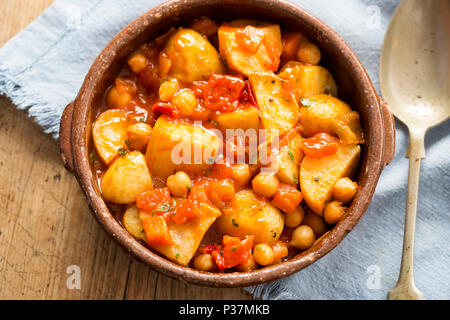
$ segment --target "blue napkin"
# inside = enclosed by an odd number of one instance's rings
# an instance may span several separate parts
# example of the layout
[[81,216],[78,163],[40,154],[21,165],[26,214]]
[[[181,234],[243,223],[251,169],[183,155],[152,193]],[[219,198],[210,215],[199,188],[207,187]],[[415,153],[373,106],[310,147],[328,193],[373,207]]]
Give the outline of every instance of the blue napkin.
[[[9,97],[19,109],[27,109],[29,113],[46,131],[57,138],[60,117],[64,106],[74,99],[92,62],[108,42],[127,24],[162,1],[138,0],[57,0],[47,11],[27,28],[0,49],[0,93]],[[395,285],[400,264],[406,195],[408,160],[404,157],[407,147],[408,135],[404,126],[397,121],[397,153],[394,161],[383,173],[371,205],[358,225],[336,249],[316,263],[301,272],[276,282],[246,289],[258,297],[269,299],[385,299],[387,291]],[[426,138],[427,156],[422,166],[416,237],[415,266],[416,286],[422,290],[426,299],[450,299],[450,293],[450,187],[450,122],[430,131]],[[296,2],[323,20],[337,31],[352,47],[365,66],[378,90],[378,65],[380,49],[389,20],[399,0],[297,0]]]

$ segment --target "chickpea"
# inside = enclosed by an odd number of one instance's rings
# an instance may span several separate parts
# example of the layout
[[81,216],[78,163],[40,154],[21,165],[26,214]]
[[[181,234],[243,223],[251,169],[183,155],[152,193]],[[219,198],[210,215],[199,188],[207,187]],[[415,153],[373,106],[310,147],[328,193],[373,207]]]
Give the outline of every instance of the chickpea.
[[247,272],[251,271],[256,270],[258,266],[257,265],[253,257],[254,256],[250,256],[246,262],[237,266],[236,269],[241,272]]
[[342,205],[344,204],[342,202],[336,201],[332,201],[325,207],[324,212],[324,218],[327,223],[332,225],[336,224],[340,221],[344,214],[346,210],[346,207]]
[[357,183],[352,181],[351,179],[347,177],[348,178],[342,178],[337,181],[334,187],[333,192],[333,196],[334,200],[340,201],[344,203],[348,203],[353,200],[356,194],[358,187]]
[[324,219],[321,217],[310,211],[305,215],[303,222],[304,225],[306,225],[310,226],[316,235],[319,236],[323,234],[327,231],[328,227]]
[[124,92],[120,93],[119,92],[116,87],[114,87],[108,92],[107,103],[108,107],[113,108],[118,108],[120,109],[125,107],[129,105],[131,101],[131,96],[128,92]]
[[177,107],[181,114],[182,115],[187,116],[191,116],[194,112],[198,104],[196,97],[192,90],[188,89],[184,89],[175,94],[175,95],[172,99],[172,103]]
[[192,187],[192,182],[190,178],[185,172],[181,171],[179,171],[174,175],[168,176],[166,184],[170,191],[173,196],[177,197],[186,197]]
[[253,257],[256,263],[262,266],[266,266],[272,264],[274,259],[274,253],[272,247],[266,244],[261,243],[255,246],[253,253]]
[[297,53],[297,57],[300,62],[302,62],[314,65],[320,64],[319,63],[321,59],[321,53],[319,48],[313,43],[305,40],[303,41],[302,41],[298,49]]
[[249,182],[251,178],[251,172],[249,166],[246,164],[240,164],[233,166],[232,170],[233,172],[233,179],[241,186],[247,185]]
[[198,270],[205,271],[211,271],[214,269],[215,263],[213,258],[211,254],[201,254],[196,257],[193,262],[193,267]]
[[128,134],[128,142],[130,147],[135,150],[143,150],[147,145],[151,135],[152,130],[151,126],[145,123],[140,122],[132,125],[129,125],[127,130]]
[[279,181],[277,177],[273,174],[260,173],[253,179],[252,183],[252,187],[255,193],[262,196],[269,198],[273,197],[276,193],[278,189],[279,185]]
[[139,53],[135,53],[128,61],[128,64],[131,70],[136,74],[138,74],[146,68],[149,63],[148,59],[143,55]]
[[179,89],[179,84],[177,80],[175,79],[171,79],[162,83],[159,89],[159,97],[162,102],[167,102],[171,101],[173,97]]
[[291,241],[288,243],[292,246],[297,248],[301,250],[306,250],[310,248],[314,243],[316,239],[316,237],[313,230],[310,226],[305,225],[301,225],[294,230],[291,237]]
[[303,221],[305,214],[303,207],[299,206],[298,206],[293,213],[287,213],[286,212],[284,221],[286,226],[290,228],[294,228],[300,225]]

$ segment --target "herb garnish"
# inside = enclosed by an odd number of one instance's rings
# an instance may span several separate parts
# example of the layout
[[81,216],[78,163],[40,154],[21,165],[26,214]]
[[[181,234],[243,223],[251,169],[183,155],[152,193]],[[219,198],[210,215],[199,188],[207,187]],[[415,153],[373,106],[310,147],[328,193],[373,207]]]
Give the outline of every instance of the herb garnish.
[[157,209],[153,210],[152,213],[153,217],[156,213],[166,213],[171,211],[175,209],[175,207],[169,203],[163,203],[158,206]]
[[128,153],[128,151],[124,149],[120,148],[122,149],[119,149],[118,153],[123,157]]
[[93,152],[91,152],[89,156],[91,163],[95,163],[97,159],[96,154]]
[[290,150],[288,150],[288,154],[291,161],[294,162],[294,156],[292,151]]

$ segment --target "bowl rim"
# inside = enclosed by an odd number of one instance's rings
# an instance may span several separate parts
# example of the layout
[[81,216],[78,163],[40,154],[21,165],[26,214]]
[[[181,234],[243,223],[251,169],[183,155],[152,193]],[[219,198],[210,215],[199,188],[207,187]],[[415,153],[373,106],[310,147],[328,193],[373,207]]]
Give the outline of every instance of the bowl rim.
[[[344,40],[332,29],[322,21],[301,7],[285,0],[274,1],[260,0],[172,0],[154,7],[126,26],[104,49],[92,65],[76,98],[72,121],[71,142],[73,155],[74,173],[86,197],[94,216],[109,235],[134,257],[150,266],[158,272],[189,283],[218,287],[239,287],[260,284],[290,275],[310,265],[334,249],[356,225],[364,214],[371,200],[384,165],[383,161],[384,151],[383,145],[385,137],[383,128],[382,113],[378,96],[364,68],[356,55]],[[96,93],[94,89],[107,69],[114,63],[115,53],[123,48],[150,24],[165,19],[171,10],[188,10],[195,6],[212,5],[224,2],[266,6],[270,3],[272,9],[291,15],[318,30],[339,53],[352,70],[366,97],[370,125],[368,129],[370,133],[383,139],[376,139],[367,150],[367,160],[365,169],[367,176],[367,181],[359,191],[345,218],[318,240],[311,248],[280,264],[249,272],[238,272],[221,274],[200,271],[174,263],[145,247],[131,236],[112,215],[102,197],[96,193],[94,185],[95,178],[91,169],[88,155],[90,132],[88,126],[92,102]]]

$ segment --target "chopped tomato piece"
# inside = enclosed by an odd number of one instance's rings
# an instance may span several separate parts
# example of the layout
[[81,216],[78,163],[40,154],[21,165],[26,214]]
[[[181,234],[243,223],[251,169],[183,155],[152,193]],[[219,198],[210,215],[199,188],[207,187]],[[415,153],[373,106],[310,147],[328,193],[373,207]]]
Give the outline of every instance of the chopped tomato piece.
[[173,105],[169,103],[164,103],[160,102],[158,103],[157,103],[153,106],[152,111],[157,114],[162,114],[170,116],[176,118],[178,118],[179,114],[179,112],[177,108]]
[[174,214],[176,209],[174,200],[171,196],[168,188],[163,188],[147,191],[138,196],[136,203],[137,207],[147,213],[147,215],[156,216],[162,216],[167,219],[170,215]]
[[256,53],[261,45],[265,36],[263,31],[259,30],[254,27],[249,25],[242,30],[238,30],[236,34],[236,40],[239,45],[247,51],[252,54]]
[[205,254],[210,254],[214,251],[219,251],[219,247],[215,244],[213,245],[208,245],[204,247],[202,251],[204,255]]
[[318,158],[335,154],[338,150],[338,146],[335,138],[330,135],[326,133],[320,133],[310,138],[302,140],[302,149],[307,157]]
[[151,246],[155,246],[168,245],[172,243],[172,238],[165,219],[163,216],[156,215],[154,216],[150,215],[146,215],[142,220],[143,226],[147,240],[147,243]]
[[222,240],[223,248],[223,256],[226,268],[231,268],[246,262],[250,257],[252,253],[253,241],[253,236],[248,236],[242,241],[236,237],[232,237],[225,235]]
[[185,201],[181,202],[177,205],[177,209],[175,214],[171,216],[172,221],[177,224],[181,224],[186,222],[191,219],[199,217],[201,214],[199,207],[201,203],[209,203],[209,200],[207,196],[207,179],[204,180],[200,180],[194,183],[192,187],[188,197]]
[[233,175],[233,169],[231,165],[227,163],[218,163],[214,164],[212,172],[210,177],[218,179],[232,179]]
[[203,94],[205,102],[205,107],[214,111],[229,112],[233,111],[237,109],[239,105],[239,99],[243,90],[244,90],[245,82],[239,78],[226,75],[222,75],[214,73],[212,73],[208,82],[208,86]]
[[184,201],[179,203],[177,207],[176,213],[171,217],[171,220],[177,224],[181,224],[186,222],[190,220],[191,219],[196,218],[200,216],[199,203],[196,199],[189,198]]
[[287,213],[293,213],[299,204],[302,202],[303,198],[302,194],[299,190],[292,186],[285,184],[280,184],[280,185],[272,201],[272,204],[277,207],[283,211]]
[[219,250],[215,250],[211,252],[212,257],[213,257],[217,267],[222,271],[226,269],[225,260],[223,256],[221,254]]
[[204,98],[204,96],[208,88],[208,82],[204,81],[194,81],[192,87],[192,89],[197,98],[205,99]]
[[245,86],[243,90],[239,99],[240,103],[245,107],[249,107],[253,106],[258,107],[257,103],[255,98],[249,81],[247,81],[249,80],[245,81]]

